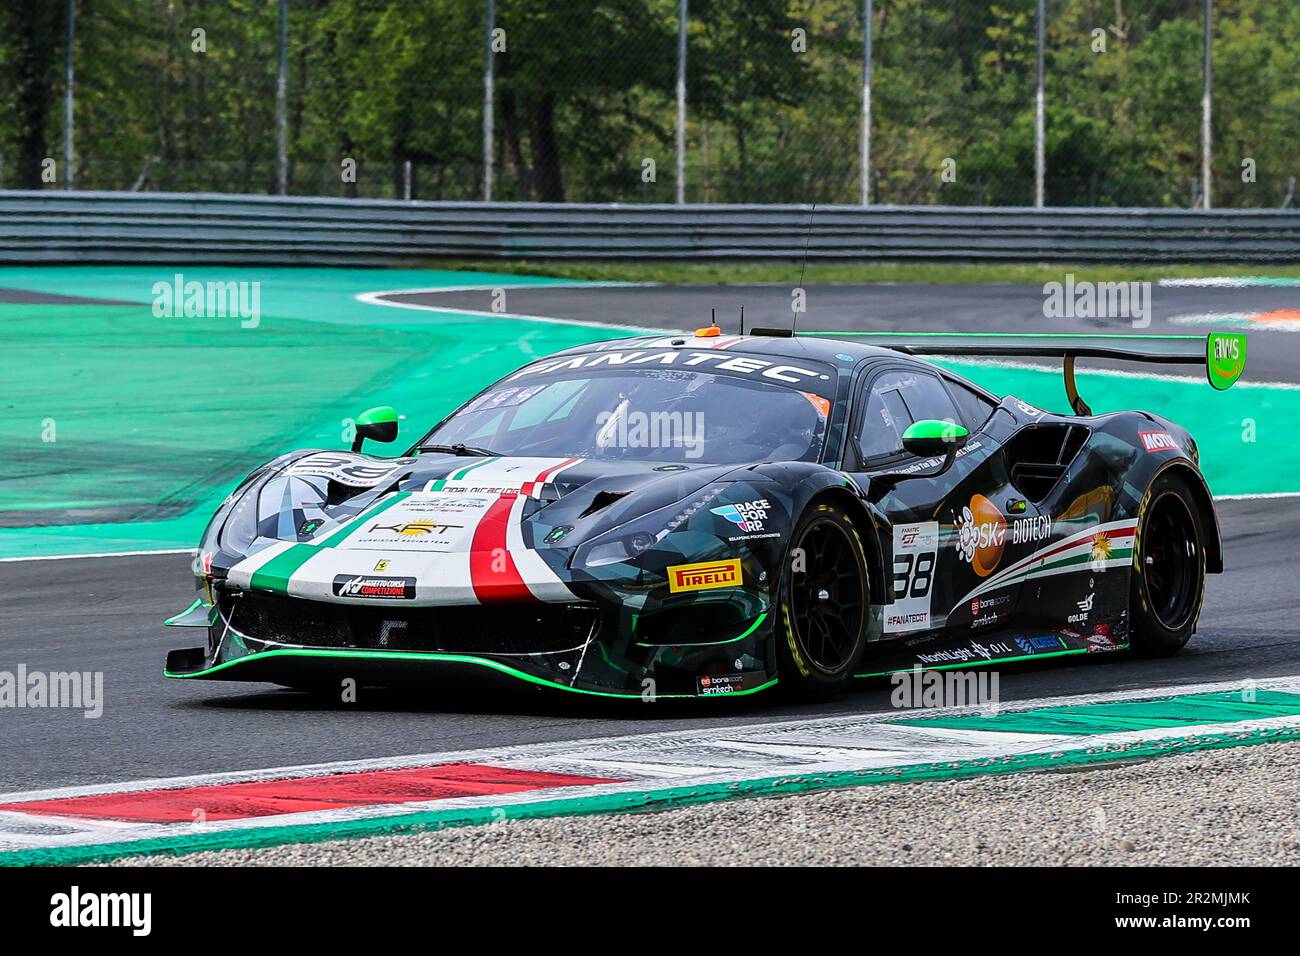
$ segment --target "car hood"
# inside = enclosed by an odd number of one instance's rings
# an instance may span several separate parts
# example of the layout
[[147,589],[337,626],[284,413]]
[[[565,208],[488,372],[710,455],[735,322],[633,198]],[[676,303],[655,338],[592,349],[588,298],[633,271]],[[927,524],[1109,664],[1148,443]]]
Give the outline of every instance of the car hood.
[[312,452],[287,464],[257,488],[257,536],[231,567],[227,578],[233,586],[350,603],[401,601],[423,604],[468,603],[493,599],[574,600],[563,579],[570,556],[578,546],[619,526],[662,510],[667,523],[674,507],[737,470],[737,466],[522,457],[459,457],[437,453],[392,460],[341,452]]

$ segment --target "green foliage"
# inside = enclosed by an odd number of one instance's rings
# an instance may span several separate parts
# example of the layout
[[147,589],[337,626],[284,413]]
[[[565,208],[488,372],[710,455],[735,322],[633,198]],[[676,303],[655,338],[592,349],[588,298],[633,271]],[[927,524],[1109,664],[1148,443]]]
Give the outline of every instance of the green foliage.
[[[75,137],[78,187],[266,192],[275,189],[277,0],[77,0]],[[287,70],[290,191],[307,195],[399,196],[409,161],[416,198],[471,199],[481,192],[485,0],[290,0]],[[496,198],[555,201],[668,201],[673,197],[677,0],[496,0],[496,20],[505,47],[494,54]],[[688,198],[694,202],[856,202],[858,195],[863,55],[863,0],[691,0],[688,63]],[[1027,204],[1033,200],[1036,0],[874,0],[873,200],[884,203]],[[1188,205],[1200,173],[1201,3],[1197,0],[1049,0],[1046,55],[1047,198],[1050,205]],[[1277,207],[1300,169],[1300,2],[1215,0],[1214,204]],[[0,169],[4,184],[40,187],[40,161],[62,155],[64,0],[8,0],[0,9]],[[356,163],[355,182],[344,175],[345,159]]]

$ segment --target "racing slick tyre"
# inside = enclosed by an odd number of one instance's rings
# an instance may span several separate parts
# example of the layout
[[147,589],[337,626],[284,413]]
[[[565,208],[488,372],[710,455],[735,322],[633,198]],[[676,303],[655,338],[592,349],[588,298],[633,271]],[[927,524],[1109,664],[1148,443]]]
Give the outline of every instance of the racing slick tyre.
[[779,588],[775,630],[780,684],[786,693],[799,698],[826,699],[849,683],[865,649],[869,604],[867,560],[862,540],[848,515],[836,505],[824,501],[811,504],[794,527]]
[[1187,482],[1178,475],[1167,472],[1155,479],[1140,505],[1132,553],[1133,567],[1130,603],[1131,632],[1130,645],[1134,651],[1145,656],[1166,656],[1175,653],[1184,646],[1195,629],[1205,592],[1206,565],[1204,544],[1205,536],[1199,511]]

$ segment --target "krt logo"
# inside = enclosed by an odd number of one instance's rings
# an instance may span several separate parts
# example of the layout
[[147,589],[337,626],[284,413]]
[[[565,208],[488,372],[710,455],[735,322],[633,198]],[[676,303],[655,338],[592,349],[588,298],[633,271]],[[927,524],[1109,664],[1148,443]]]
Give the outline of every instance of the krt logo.
[[448,529],[464,527],[459,525],[437,523],[425,520],[386,526],[376,524],[371,527],[371,532],[378,531],[388,531],[404,536],[413,537],[436,533],[445,533]]

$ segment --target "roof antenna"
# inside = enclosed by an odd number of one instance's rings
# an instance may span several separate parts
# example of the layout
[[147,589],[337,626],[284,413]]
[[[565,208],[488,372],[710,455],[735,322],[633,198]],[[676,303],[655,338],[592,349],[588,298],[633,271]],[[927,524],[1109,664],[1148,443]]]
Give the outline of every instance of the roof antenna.
[[[806,267],[813,217],[815,213],[816,203],[814,202],[811,207],[805,241],[805,247],[802,260],[800,278],[798,288],[802,289]],[[791,335],[793,338],[797,324],[798,312],[795,312],[792,322]]]
[[744,306],[743,303],[740,307],[740,325],[739,334],[743,336],[744,334]]

